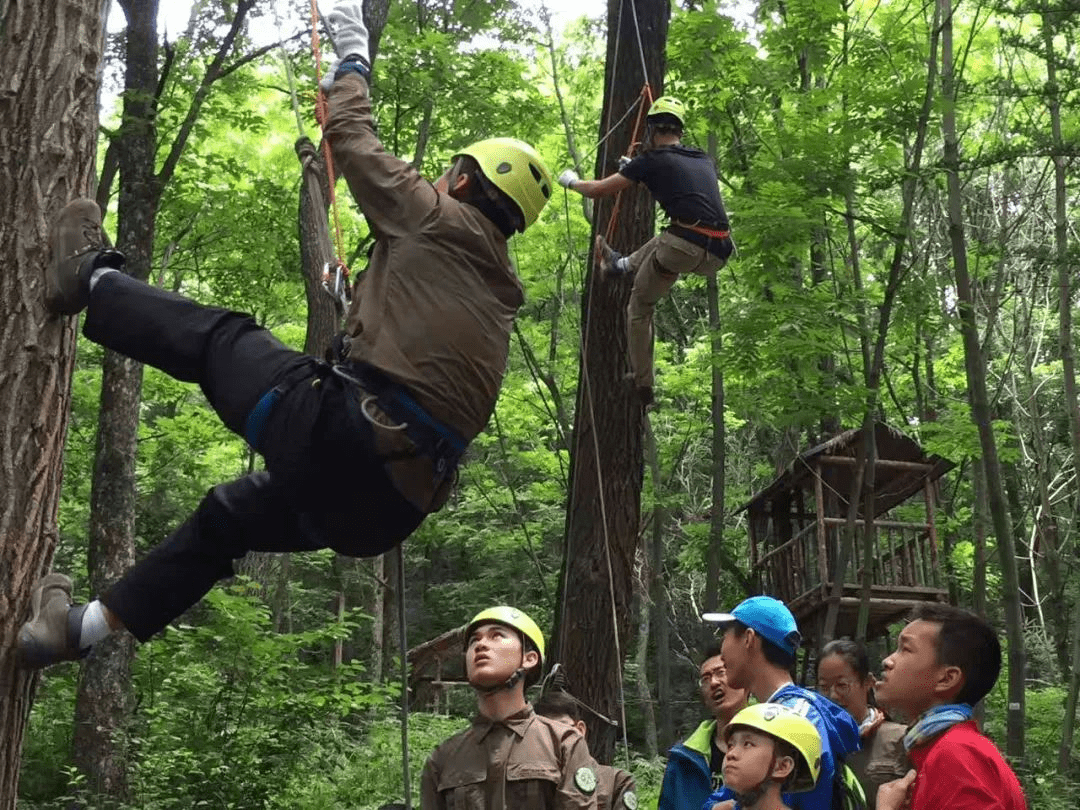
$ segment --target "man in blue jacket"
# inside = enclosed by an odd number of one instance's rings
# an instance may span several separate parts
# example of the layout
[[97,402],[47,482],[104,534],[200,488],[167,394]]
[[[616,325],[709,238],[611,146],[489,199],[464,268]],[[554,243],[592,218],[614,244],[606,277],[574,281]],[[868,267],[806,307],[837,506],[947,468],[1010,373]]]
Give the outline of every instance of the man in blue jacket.
[[[793,810],[831,810],[834,773],[845,758],[860,747],[858,726],[847,711],[817,693],[794,684],[791,675],[801,638],[793,616],[783,603],[769,596],[755,596],[743,601],[730,613],[707,613],[702,619],[719,623],[723,634],[721,649],[729,686],[748,689],[759,702],[779,703],[794,710],[814,723],[822,738],[821,772],[815,789],[810,792],[783,795],[785,804]],[[718,805],[723,810],[734,807],[739,797],[728,788],[720,788],[706,800],[702,810],[711,810]]]
[[749,693],[748,689],[735,689],[728,684],[720,644],[714,644],[707,649],[699,671],[699,689],[701,698],[712,719],[703,721],[685,741],[670,748],[657,810],[681,810],[700,807],[709,795],[722,784],[721,772],[726,744],[724,730],[731,718],[747,705]]

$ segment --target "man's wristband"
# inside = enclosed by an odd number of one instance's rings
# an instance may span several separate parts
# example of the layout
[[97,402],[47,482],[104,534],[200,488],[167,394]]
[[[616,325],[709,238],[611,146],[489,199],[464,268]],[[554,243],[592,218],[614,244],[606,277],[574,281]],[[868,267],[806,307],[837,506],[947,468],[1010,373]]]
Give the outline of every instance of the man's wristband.
[[334,75],[335,80],[339,79],[347,73],[356,73],[363,77],[370,85],[371,75],[371,70],[369,65],[362,57],[355,55],[349,55],[345,59],[338,67]]

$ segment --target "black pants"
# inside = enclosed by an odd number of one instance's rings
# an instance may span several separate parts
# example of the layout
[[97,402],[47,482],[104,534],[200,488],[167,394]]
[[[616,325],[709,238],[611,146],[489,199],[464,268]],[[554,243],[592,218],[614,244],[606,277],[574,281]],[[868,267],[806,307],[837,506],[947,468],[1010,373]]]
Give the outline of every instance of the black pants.
[[244,314],[203,306],[116,272],[102,275],[91,294],[84,326],[85,337],[131,358],[160,369],[179,380],[197,383],[225,425],[242,436],[249,412],[269,389],[306,367],[311,373],[290,388],[271,412],[258,447],[269,468],[210,489],[193,515],[109,589],[101,600],[141,642],[149,638],[199,600],[217,580],[233,575],[232,561],[250,551],[285,552],[328,548],[352,556],[374,556],[397,545],[416,529],[425,517],[393,488],[374,449],[371,425],[346,406],[346,398],[356,394],[334,375],[322,376],[316,359],[288,348]]

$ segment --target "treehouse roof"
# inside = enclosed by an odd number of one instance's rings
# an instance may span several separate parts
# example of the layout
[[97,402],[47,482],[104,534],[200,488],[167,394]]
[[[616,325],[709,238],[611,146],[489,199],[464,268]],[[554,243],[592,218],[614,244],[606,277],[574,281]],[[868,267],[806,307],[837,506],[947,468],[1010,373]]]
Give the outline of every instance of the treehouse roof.
[[[921,490],[927,481],[934,482],[954,466],[951,461],[927,452],[913,439],[900,431],[876,421],[874,427],[878,461],[895,461],[927,465],[922,468],[903,468],[879,465],[876,471],[874,509],[874,517],[879,516]],[[822,457],[845,457],[855,460],[862,441],[862,428],[845,431],[797,456],[775,480],[756,494],[737,511],[748,510],[752,515],[775,512],[771,505],[775,502],[787,503],[794,492],[801,490],[813,492],[815,487],[815,470]],[[856,464],[824,464],[822,474],[827,489],[837,495],[841,507],[845,509],[856,470]]]

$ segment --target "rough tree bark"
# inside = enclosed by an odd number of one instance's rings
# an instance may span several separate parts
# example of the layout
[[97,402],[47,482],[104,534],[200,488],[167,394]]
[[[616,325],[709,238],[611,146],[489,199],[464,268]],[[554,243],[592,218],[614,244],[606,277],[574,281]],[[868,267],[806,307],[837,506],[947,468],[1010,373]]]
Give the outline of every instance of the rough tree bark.
[[74,198],[94,194],[98,96],[103,49],[105,0],[71,0],[62,4],[40,0],[0,4],[0,49],[8,66],[0,77],[0,253],[5,259],[0,266],[0,740],[0,809],[15,808],[21,748],[37,678],[15,667],[14,645],[19,625],[27,619],[31,586],[49,567],[59,535],[56,523],[74,356],[76,319],[48,315],[42,305],[44,285],[42,269],[49,260],[48,225],[61,207]]
[[[630,641],[633,564],[638,541],[642,455],[642,410],[624,376],[627,368],[626,309],[630,288],[629,281],[605,280],[589,264],[582,297],[583,328],[581,364],[571,454],[571,477],[561,598],[551,660],[562,661],[578,697],[608,717],[621,718],[620,687],[622,666]],[[606,93],[600,129],[601,134],[635,104],[644,83],[643,62],[655,97],[661,91],[670,5],[660,0],[641,0],[633,5],[609,0]],[[610,240],[617,251],[629,252],[650,238],[653,228],[653,201],[643,189],[623,194]],[[630,142],[636,115],[630,115],[618,126],[597,156],[596,177],[605,176],[616,170],[619,153]],[[589,748],[600,762],[612,761],[616,730],[596,722],[589,731]],[[605,228],[613,212],[612,199],[598,200],[594,227]]]
[[[88,531],[88,571],[92,595],[102,593],[133,565],[135,557],[136,477],[137,442],[143,366],[108,349],[104,357]],[[160,193],[155,177],[156,129],[154,122],[157,69],[157,2],[119,1],[127,19],[123,121],[114,141],[120,184],[117,246],[127,256],[127,272],[145,281],[151,273],[155,218]],[[122,800],[129,797],[127,771],[121,735],[132,710],[131,664],[134,653],[134,638],[127,633],[116,633],[95,646],[83,665],[75,707],[72,758],[94,792]]]

